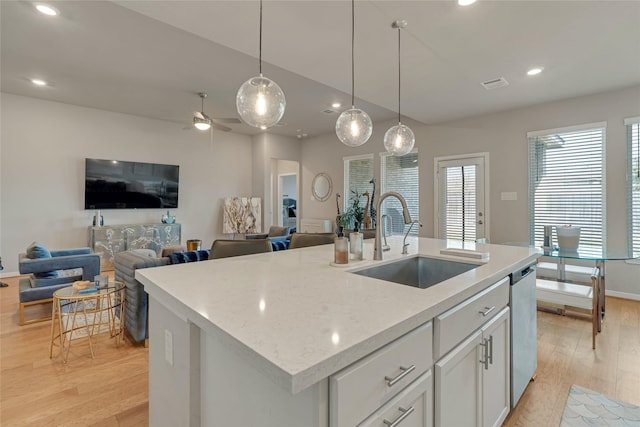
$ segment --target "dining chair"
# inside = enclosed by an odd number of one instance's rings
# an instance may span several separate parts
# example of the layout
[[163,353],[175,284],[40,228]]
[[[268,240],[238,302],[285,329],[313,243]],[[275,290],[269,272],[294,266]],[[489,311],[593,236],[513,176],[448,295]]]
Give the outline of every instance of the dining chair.
[[260,253],[272,252],[272,247],[270,241],[267,239],[245,240],[238,240],[218,239],[213,242],[208,259],[215,259]]
[[291,242],[288,249],[293,249],[306,247],[334,243],[335,233],[293,233],[291,236]]

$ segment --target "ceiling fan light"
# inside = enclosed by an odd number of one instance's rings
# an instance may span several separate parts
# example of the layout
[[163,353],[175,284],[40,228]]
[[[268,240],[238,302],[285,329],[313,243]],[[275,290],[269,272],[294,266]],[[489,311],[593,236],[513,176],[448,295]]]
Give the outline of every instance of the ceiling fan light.
[[387,152],[395,156],[402,156],[408,154],[413,149],[415,142],[415,136],[413,132],[409,127],[399,123],[399,124],[388,129],[384,136],[384,145]]
[[362,110],[352,107],[352,108],[341,113],[341,114],[336,122],[336,134],[341,142],[346,145],[352,147],[356,147],[364,144],[370,137],[372,133],[373,125],[371,120],[368,114]]
[[284,114],[286,103],[284,94],[280,87],[273,81],[266,77],[260,75],[251,78],[241,85],[237,93],[236,100],[236,105],[238,113],[244,122],[254,127],[261,128],[274,126],[281,120]]
[[59,14],[59,11],[55,8],[49,5],[41,3],[37,3],[33,5],[35,6],[35,8],[41,13],[50,16],[55,16]]
[[211,127],[211,123],[210,119],[204,119],[196,117],[194,117],[193,120],[194,125],[197,129],[202,130],[207,130]]

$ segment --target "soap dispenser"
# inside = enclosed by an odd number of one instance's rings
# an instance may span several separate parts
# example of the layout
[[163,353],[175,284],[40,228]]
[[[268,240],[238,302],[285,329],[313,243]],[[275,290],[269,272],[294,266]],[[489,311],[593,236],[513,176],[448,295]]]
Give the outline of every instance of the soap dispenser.
[[342,231],[342,227],[340,227],[337,236],[334,240],[334,264],[348,264],[349,260],[349,241],[344,235]]
[[363,234],[359,230],[359,226],[358,222],[355,222],[354,230],[349,234],[350,250],[351,259],[355,261],[359,261],[363,259]]

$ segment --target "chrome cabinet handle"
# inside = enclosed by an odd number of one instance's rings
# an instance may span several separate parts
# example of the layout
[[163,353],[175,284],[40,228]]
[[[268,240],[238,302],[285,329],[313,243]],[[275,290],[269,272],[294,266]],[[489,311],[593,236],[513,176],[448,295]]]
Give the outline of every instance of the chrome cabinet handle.
[[490,314],[490,313],[496,309],[496,306],[491,306],[493,307],[485,307],[484,311],[479,311],[480,315],[481,313],[483,317],[485,317]]
[[399,407],[397,409],[403,413],[396,419],[392,421],[389,421],[385,419],[383,419],[383,423],[388,426],[391,427],[395,427],[397,426],[413,412],[414,412],[414,407],[412,406],[406,409]]
[[493,364],[493,337],[491,334],[488,340],[489,347],[488,354],[488,360],[490,364]]
[[415,365],[411,365],[410,367],[406,368],[401,366],[400,369],[402,372],[395,377],[392,378],[388,376],[384,376],[388,387],[391,387],[401,380],[415,369]]
[[483,347],[483,354],[484,360],[480,359],[479,362],[483,365],[485,370],[488,370],[489,358],[488,349],[489,345],[488,343],[488,339],[484,338],[482,343],[479,345]]

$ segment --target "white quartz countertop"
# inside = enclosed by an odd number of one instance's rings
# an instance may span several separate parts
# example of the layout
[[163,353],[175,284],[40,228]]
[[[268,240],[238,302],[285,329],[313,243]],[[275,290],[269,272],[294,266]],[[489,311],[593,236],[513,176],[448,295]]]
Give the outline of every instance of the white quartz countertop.
[[183,319],[194,323],[207,333],[216,334],[242,357],[273,380],[293,393],[303,390],[401,336],[539,257],[534,248],[483,244],[466,244],[465,248],[490,253],[489,261],[472,270],[426,289],[421,289],[353,274],[349,271],[418,255],[476,263],[469,259],[441,255],[439,250],[452,247],[461,247],[459,242],[422,238],[409,239],[409,255],[401,255],[402,237],[393,237],[388,239],[392,251],[384,252],[384,261],[373,261],[373,239],[366,240],[364,246],[365,261],[349,264],[347,268],[329,265],[333,258],[333,244],[269,253],[136,270],[136,276],[150,295]]

